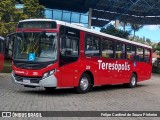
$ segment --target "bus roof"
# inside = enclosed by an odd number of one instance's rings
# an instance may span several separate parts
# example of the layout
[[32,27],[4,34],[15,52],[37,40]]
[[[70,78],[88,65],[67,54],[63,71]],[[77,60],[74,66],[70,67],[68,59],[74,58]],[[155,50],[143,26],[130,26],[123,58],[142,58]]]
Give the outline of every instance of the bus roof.
[[61,21],[49,19],[27,19],[25,20],[21,20],[20,22],[35,21],[53,21],[57,23],[58,24],[70,27],[81,30],[87,32],[99,35],[113,39],[124,42],[132,44],[139,46],[140,46],[152,49],[152,47],[147,45],[142,44],[137,42],[132,41],[122,38],[111,35],[97,31],[83,27],[73,24]]

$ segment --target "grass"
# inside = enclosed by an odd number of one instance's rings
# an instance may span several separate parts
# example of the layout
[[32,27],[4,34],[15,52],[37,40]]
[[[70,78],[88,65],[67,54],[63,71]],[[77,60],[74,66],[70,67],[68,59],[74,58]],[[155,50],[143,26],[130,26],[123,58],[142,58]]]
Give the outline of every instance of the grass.
[[0,72],[3,73],[11,73],[12,69],[11,63],[12,65],[12,60],[10,59],[5,59],[4,63],[4,67],[2,71]]

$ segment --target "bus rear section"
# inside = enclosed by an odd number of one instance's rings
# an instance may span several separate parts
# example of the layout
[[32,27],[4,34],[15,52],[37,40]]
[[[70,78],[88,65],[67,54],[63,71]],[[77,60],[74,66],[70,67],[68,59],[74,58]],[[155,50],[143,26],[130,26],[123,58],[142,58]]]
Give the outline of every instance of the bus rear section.
[[2,71],[4,66],[4,38],[0,36],[0,71]]

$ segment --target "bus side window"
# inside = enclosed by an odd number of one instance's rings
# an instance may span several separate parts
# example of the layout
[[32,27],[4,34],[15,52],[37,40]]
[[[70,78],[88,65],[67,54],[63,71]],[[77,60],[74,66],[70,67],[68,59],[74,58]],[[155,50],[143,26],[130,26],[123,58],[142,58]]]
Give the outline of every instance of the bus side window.
[[63,56],[74,57],[78,57],[79,53],[79,39],[77,38],[75,38],[67,36],[63,36],[60,41],[62,42],[60,42],[61,46],[60,51],[62,53],[59,53]]
[[139,47],[137,47],[136,52],[136,61],[140,61],[140,62],[144,61],[144,52],[143,48]]
[[117,42],[116,45],[115,51],[116,50],[115,52],[117,60],[118,59],[125,59],[126,58],[125,51],[125,46],[127,46],[123,43]]
[[85,55],[88,56],[100,56],[100,38],[99,37],[88,34],[85,36]]
[[136,51],[136,47],[132,45],[127,45],[126,47],[128,48],[126,48],[127,60],[135,60]]
[[102,57],[105,58],[114,58],[114,42],[110,40],[108,40],[104,38],[102,40]]
[[147,49],[145,49],[145,51],[144,55],[145,53],[144,58],[145,63],[146,62],[150,62],[150,59],[151,51]]

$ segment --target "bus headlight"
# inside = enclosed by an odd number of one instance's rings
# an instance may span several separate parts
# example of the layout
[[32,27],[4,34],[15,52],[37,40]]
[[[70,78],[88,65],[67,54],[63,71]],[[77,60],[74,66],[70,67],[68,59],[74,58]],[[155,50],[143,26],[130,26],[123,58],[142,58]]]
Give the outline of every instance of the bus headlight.
[[55,73],[55,69],[51,71],[50,70],[49,75],[53,75]]
[[43,79],[48,77],[48,72],[46,74],[45,72],[42,78],[43,78]]
[[43,77],[41,78],[43,79],[48,77],[54,74],[56,70],[55,68],[54,70],[52,70],[48,72],[44,73]]

